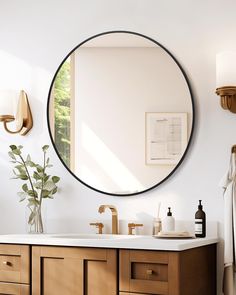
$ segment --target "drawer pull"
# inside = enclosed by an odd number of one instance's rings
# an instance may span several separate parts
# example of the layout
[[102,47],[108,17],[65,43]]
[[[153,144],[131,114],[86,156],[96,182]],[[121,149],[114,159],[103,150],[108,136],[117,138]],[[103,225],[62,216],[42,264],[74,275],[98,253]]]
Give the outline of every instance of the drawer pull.
[[7,266],[11,266],[12,264],[8,261],[3,261],[3,264]]
[[153,270],[149,269],[146,271],[147,275],[151,275],[155,272]]

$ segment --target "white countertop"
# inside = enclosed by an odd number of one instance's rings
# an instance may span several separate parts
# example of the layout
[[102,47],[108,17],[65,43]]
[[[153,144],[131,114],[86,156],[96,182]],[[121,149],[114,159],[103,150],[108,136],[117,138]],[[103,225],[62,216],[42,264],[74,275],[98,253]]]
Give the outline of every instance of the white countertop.
[[82,247],[110,248],[129,249],[157,250],[170,251],[181,251],[189,249],[203,246],[216,243],[219,241],[217,237],[196,238],[190,239],[158,239],[151,236],[142,236],[112,235],[66,234],[21,234],[17,235],[0,235],[0,244],[21,244],[36,245],[59,246]]

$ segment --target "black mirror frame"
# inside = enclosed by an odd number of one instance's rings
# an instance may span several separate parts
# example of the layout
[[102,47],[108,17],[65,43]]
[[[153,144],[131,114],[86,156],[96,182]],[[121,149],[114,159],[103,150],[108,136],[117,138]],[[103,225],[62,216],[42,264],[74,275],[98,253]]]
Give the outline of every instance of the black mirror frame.
[[[120,30],[115,30],[113,31],[109,31],[97,34],[85,40],[78,45],[68,53],[59,66],[55,74],[51,83],[48,96],[47,107],[47,122],[49,134],[52,144],[60,160],[64,166],[69,172],[73,176],[81,183],[87,187],[99,193],[108,195],[113,196],[124,197],[138,195],[145,193],[161,185],[162,184],[173,175],[182,163],[189,149],[193,137],[195,122],[195,110],[193,94],[188,77],[182,67],[172,53],[168,50],[162,45],[153,39],[144,35],[140,33],[130,31]],[[61,67],[68,57],[77,49],[90,40],[103,35],[110,34],[113,33],[127,33],[139,36],[147,39],[151,41],[163,49],[174,61],[177,65],[181,71],[184,77],[188,87],[191,99],[192,107],[192,123],[191,130],[187,146],[183,155],[178,163],[172,171],[165,178],[155,185],[147,189],[142,191],[129,194],[115,194],[99,190],[91,186],[83,181],[74,174],[67,166],[64,162],[56,148],[51,131],[50,124],[50,97],[54,82],[59,71]]]

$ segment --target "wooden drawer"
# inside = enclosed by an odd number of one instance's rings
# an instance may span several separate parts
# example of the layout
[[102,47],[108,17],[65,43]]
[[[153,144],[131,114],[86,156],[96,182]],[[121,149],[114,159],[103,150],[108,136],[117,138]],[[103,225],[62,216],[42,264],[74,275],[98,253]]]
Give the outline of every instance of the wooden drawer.
[[9,295],[29,295],[30,293],[30,289],[29,285],[16,284],[8,283],[0,283],[0,294]]
[[[30,253],[29,246],[21,245],[12,245],[0,244],[0,282],[8,282],[17,283],[30,284]],[[3,294],[8,294],[7,292]]]
[[120,250],[120,291],[127,292],[129,295],[129,292],[133,293],[154,294],[161,294],[165,295],[169,294],[173,295],[177,294],[174,289],[177,289],[178,279],[178,255],[173,252],[151,251],[129,250]]

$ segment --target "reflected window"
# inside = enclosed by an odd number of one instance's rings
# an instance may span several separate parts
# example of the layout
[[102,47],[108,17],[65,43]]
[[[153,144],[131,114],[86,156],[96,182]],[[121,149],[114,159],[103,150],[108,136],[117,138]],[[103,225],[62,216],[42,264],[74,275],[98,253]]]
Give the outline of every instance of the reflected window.
[[73,56],[70,56],[63,64],[60,69],[56,76],[52,93],[53,99],[51,99],[53,106],[51,106],[51,110],[54,114],[54,118],[50,125],[51,125],[53,133],[54,141],[58,152],[66,165],[73,169],[73,116],[74,118],[73,109],[73,91],[74,87],[73,86]]

